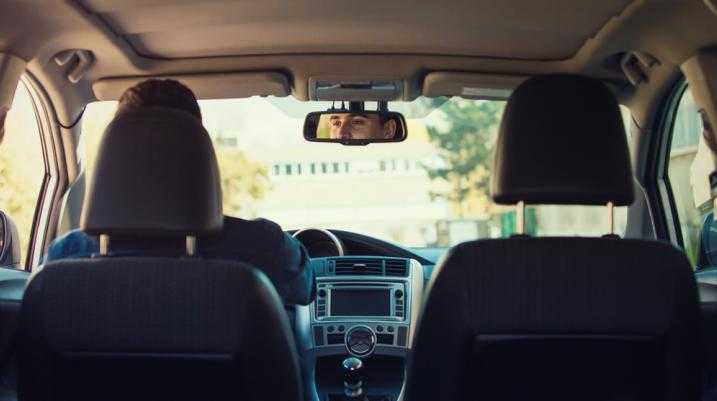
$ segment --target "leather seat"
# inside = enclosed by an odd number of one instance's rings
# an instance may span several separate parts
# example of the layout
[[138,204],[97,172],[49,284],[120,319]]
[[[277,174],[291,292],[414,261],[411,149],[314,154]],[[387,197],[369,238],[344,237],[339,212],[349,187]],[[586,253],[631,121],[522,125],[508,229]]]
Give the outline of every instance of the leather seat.
[[[667,243],[635,239],[563,237],[535,238],[522,235],[506,239],[481,240],[464,243],[452,248],[434,273],[414,342],[406,388],[407,401],[430,400],[697,400],[700,390],[699,310],[695,279],[684,253]],[[514,91],[506,106],[497,145],[491,195],[497,203],[607,205],[629,205],[634,198],[626,140],[617,103],[609,90],[599,81],[579,76],[550,75],[528,79]]]
[[[181,111],[156,108],[119,116],[109,125],[101,144],[82,215],[81,228],[87,233],[101,236],[101,254],[89,259],[70,259],[49,263],[31,279],[24,297],[20,319],[18,392],[21,400],[154,400],[161,399],[184,400],[300,400],[302,392],[297,356],[291,330],[278,295],[264,274],[248,265],[230,261],[206,260],[194,256],[195,237],[221,233],[223,222],[219,173],[209,136],[195,117]],[[112,244],[142,242],[146,249],[178,245],[180,256],[112,256]]]

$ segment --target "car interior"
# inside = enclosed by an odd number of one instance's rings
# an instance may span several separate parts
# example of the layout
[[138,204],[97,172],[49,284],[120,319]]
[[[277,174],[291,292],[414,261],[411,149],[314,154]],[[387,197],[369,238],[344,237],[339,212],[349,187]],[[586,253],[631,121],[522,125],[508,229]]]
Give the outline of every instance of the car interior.
[[[717,13],[716,0],[577,0],[289,2],[218,0],[11,0],[0,2],[0,400],[299,400],[303,401],[542,400],[717,400],[717,254]],[[124,109],[146,82],[189,89],[194,114],[162,94],[133,109]]]

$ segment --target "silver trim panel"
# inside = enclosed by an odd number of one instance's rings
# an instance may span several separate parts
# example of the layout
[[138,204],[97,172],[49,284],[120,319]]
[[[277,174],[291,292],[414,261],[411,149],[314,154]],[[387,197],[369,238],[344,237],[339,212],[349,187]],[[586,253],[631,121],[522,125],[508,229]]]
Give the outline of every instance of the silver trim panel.
[[[409,260],[409,273],[407,277],[384,276],[374,275],[359,275],[321,276],[317,278],[317,285],[319,290],[323,289],[327,292],[324,305],[326,316],[317,317],[317,300],[310,305],[310,322],[312,334],[315,327],[323,327],[323,345],[317,346],[312,337],[315,356],[350,355],[345,345],[345,334],[356,326],[366,326],[373,330],[377,337],[377,343],[373,354],[402,357],[406,356],[412,345],[415,328],[420,312],[423,293],[423,267],[417,260]],[[403,298],[404,317],[399,318],[393,316],[379,317],[375,316],[361,317],[330,316],[330,292],[333,287],[352,288],[379,288],[383,286],[391,289],[391,308],[392,316],[395,308],[395,289],[401,288],[404,293]],[[399,327],[404,328],[406,332],[405,345],[398,345],[398,339]],[[381,343],[381,339],[386,342],[391,334],[393,336],[391,344]],[[329,345],[329,338],[335,343]]]

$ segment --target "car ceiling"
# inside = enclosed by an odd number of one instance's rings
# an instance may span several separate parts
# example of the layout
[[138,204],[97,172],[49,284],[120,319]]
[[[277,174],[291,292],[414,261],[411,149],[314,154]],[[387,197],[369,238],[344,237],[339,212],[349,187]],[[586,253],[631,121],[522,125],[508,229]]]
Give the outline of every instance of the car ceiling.
[[[717,43],[717,30],[704,30],[705,26],[715,26],[715,17],[702,0],[527,0],[379,1],[312,1],[244,0],[240,1],[160,0],[4,0],[0,5],[0,50],[27,60],[29,69],[53,94],[76,90],[81,98],[93,97],[92,84],[107,78],[239,72],[284,72],[291,85],[291,93],[300,100],[308,100],[308,79],[327,76],[361,79],[402,79],[407,85],[405,100],[420,95],[423,77],[432,70],[522,76],[552,72],[573,72],[589,74],[621,85],[628,85],[619,65],[620,55],[633,50],[647,51],[663,63],[677,66],[700,48]],[[89,49],[97,60],[78,86],[62,82],[63,72],[53,61],[54,56],[67,49]]]
[[626,0],[604,0],[596,2],[578,2],[571,0],[498,1],[492,0],[461,0],[449,2],[421,1],[406,2],[378,0],[356,1],[243,1],[200,1],[82,0],[81,5],[106,23],[135,49],[138,54],[156,58],[177,58],[267,54],[336,53],[397,53],[458,55],[496,58],[542,60],[560,60],[569,58],[611,18],[620,14],[630,2]]

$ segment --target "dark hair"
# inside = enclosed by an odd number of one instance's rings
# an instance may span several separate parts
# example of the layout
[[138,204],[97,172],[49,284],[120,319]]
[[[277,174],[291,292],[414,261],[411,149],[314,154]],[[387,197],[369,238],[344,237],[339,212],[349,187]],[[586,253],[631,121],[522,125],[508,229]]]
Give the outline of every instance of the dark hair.
[[390,114],[385,112],[379,112],[378,115],[380,124],[383,125],[392,119]]
[[196,98],[193,92],[186,86],[176,80],[168,79],[150,79],[139,83],[125,91],[120,98],[116,114],[117,115],[133,110],[145,107],[157,106],[177,109],[185,111],[202,120],[201,112]]

